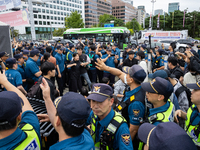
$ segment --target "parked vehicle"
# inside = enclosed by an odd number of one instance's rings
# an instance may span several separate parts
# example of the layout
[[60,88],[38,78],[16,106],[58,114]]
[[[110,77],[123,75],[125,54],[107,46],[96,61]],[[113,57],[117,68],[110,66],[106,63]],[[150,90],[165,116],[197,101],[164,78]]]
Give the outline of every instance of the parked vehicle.
[[186,44],[192,46],[194,46],[194,42],[192,42],[188,39],[181,39],[176,41],[181,44]]
[[200,42],[199,40],[194,39],[190,37],[191,38],[188,38],[190,41],[195,43],[196,44]]
[[186,48],[187,44],[180,44],[179,42],[171,40],[160,40],[159,42],[164,44],[166,50],[168,50],[169,47],[172,42],[176,42],[176,46],[175,51],[180,51],[178,52],[184,53],[184,52]]

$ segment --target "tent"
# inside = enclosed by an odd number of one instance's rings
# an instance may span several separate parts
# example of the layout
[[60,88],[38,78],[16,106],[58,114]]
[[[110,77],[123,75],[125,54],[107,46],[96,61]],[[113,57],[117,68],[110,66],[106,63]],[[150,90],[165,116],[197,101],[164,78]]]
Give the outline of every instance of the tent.
[[8,53],[8,55],[9,53],[11,57],[13,56],[12,51],[11,43],[10,32],[10,25],[8,25],[0,21],[0,34],[1,32],[0,37],[0,52],[4,52],[3,51]]

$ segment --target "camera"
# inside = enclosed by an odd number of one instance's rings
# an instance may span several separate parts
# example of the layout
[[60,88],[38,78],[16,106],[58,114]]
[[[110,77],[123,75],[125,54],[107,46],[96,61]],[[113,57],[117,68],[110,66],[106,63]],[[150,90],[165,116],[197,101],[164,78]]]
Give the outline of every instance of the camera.
[[111,55],[110,53],[110,56],[114,56],[116,55],[112,53]]

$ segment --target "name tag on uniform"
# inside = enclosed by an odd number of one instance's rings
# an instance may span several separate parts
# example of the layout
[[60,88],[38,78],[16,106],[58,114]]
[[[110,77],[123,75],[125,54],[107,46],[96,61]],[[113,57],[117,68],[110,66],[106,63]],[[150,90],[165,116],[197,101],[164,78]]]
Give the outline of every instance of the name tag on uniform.
[[23,149],[25,150],[40,150],[39,146],[36,140],[36,138],[34,138],[29,144],[26,148]]

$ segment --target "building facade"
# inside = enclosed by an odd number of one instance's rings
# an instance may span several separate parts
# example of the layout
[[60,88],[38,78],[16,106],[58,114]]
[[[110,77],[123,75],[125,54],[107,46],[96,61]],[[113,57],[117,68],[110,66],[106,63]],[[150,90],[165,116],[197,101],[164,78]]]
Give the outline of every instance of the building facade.
[[[85,21],[84,0],[53,0],[55,1],[47,2],[46,2],[42,4],[37,2],[37,3],[33,1],[34,21],[36,34],[45,33],[52,33],[50,32],[56,30],[54,29],[63,28],[64,30],[65,24],[65,17],[70,15],[72,13],[70,12],[79,11],[77,12],[81,14],[83,21]],[[30,25],[25,25],[23,26],[18,26],[13,28],[20,31],[18,32],[21,34],[30,34],[31,32],[31,30]],[[29,8],[28,7],[28,3],[24,1],[22,1],[21,9]],[[7,10],[2,13],[9,12],[10,12],[10,10]]]
[[173,12],[176,10],[179,10],[180,6],[179,2],[175,2],[177,3],[169,3],[168,8],[168,13]]
[[143,19],[145,18],[146,11],[145,13],[145,6],[138,6],[137,13],[137,20],[140,25],[143,23]]
[[158,9],[154,11],[154,16],[159,15],[157,14],[163,15],[163,10],[162,9]]
[[85,0],[84,5],[85,3],[85,27],[87,28],[98,24],[99,22],[99,16],[105,14],[113,15],[112,14],[112,7],[111,0]]
[[126,23],[132,20],[132,19],[137,17],[137,9],[130,3],[125,2],[121,0],[112,0],[112,15],[117,18],[120,19],[122,19],[124,23]]

